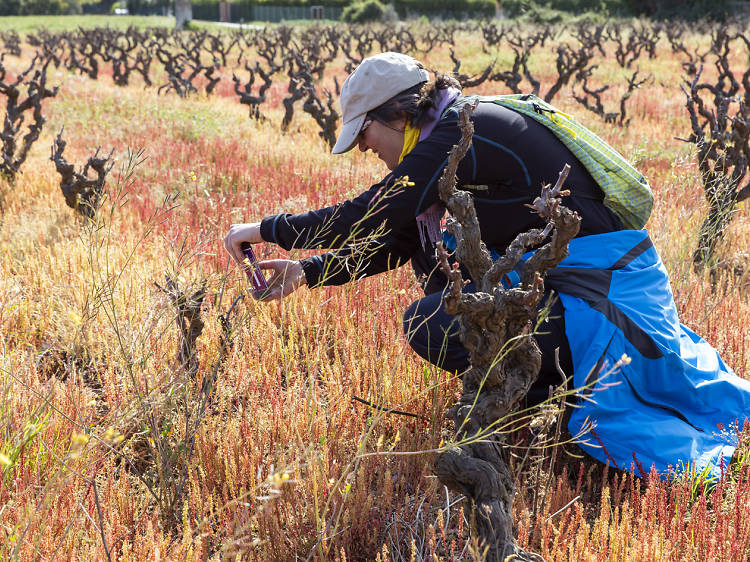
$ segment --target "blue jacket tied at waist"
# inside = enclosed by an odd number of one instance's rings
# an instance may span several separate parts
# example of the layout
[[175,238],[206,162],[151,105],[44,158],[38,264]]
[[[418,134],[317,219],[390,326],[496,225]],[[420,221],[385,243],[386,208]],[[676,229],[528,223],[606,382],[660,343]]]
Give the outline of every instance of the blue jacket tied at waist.
[[[595,424],[592,432],[583,436],[580,446],[599,461],[614,463],[621,469],[629,469],[634,461],[647,471],[653,466],[660,472],[692,466],[700,472],[705,469],[712,476],[720,476],[722,463],[726,466],[737,445],[737,431],[750,416],[750,382],[735,375],[712,346],[679,322],[667,273],[646,231],[625,230],[578,238],[569,242],[570,255],[546,276],[546,286],[559,292],[565,311],[566,334],[572,352],[575,387],[582,387],[600,377],[586,393],[591,400],[581,400],[581,408],[575,409],[569,421],[569,430],[574,436],[583,428],[587,419]],[[625,353],[631,362],[615,370],[610,369]]]

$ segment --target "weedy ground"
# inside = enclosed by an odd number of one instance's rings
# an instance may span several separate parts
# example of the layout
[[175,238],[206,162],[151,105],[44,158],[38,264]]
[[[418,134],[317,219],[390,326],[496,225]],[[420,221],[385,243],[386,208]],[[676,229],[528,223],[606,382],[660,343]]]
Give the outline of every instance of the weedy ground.
[[[232,342],[223,354],[220,317],[247,288],[243,273],[229,262],[220,242],[231,223],[256,220],[279,211],[300,212],[349,198],[386,173],[381,162],[356,150],[343,156],[330,156],[311,119],[298,111],[287,135],[279,132],[286,82],[281,77],[271,89],[265,122],[252,121],[233,95],[228,73],[212,97],[177,98],[136,83],[124,88],[113,85],[107,69],[97,82],[51,67],[49,83],[61,85],[59,96],[44,103],[47,125],[15,185],[3,184],[8,193],[0,233],[0,559],[217,559],[234,556],[251,560],[468,560],[476,558],[462,501],[431,476],[432,451],[451,435],[442,414],[460,389],[457,378],[427,366],[410,351],[401,333],[401,311],[421,294],[408,267],[339,288],[303,289],[280,303],[260,303],[244,297],[232,310]],[[671,482],[614,472],[575,455],[575,446],[525,456],[523,431],[516,437],[519,494],[516,503],[519,542],[550,560],[742,560],[750,556],[750,447],[743,443],[737,463],[721,482],[708,485],[689,473]],[[553,103],[582,120],[637,164],[650,181],[657,201],[648,228],[670,274],[681,320],[713,344],[740,376],[748,377],[750,305],[746,278],[730,277],[716,286],[692,270],[691,256],[705,208],[691,147],[674,139],[688,134],[680,64],[663,40],[656,59],[638,62],[655,80],[634,94],[628,106],[634,119],[627,129],[605,124],[575,103],[566,88]],[[87,224],[65,206],[50,153],[52,139],[64,125],[67,161],[81,163],[98,147],[114,151],[116,163],[98,220]],[[188,290],[205,280],[209,289],[202,308],[205,326],[195,351],[200,363],[197,381],[187,380],[175,360],[179,340],[171,302],[158,287],[168,274]],[[750,235],[747,213],[742,207],[719,251],[728,260],[743,262]],[[456,46],[464,72],[481,69],[492,57],[481,52],[478,34],[459,34]],[[603,99],[612,106],[618,101],[624,74],[610,58],[600,60],[601,81],[615,84]],[[218,374],[204,410],[195,409],[196,389],[213,371]],[[352,400],[352,394],[420,417],[389,416]],[[553,81],[552,51],[533,60],[545,86]],[[429,67],[452,68],[446,47],[423,56]],[[322,81],[328,87],[346,75],[339,60]],[[177,497],[170,515],[159,506],[165,489]],[[21,59],[6,58],[6,64],[19,70],[29,58],[28,45]],[[282,257],[286,252],[267,245],[259,253]],[[484,84],[477,93],[504,92]]]

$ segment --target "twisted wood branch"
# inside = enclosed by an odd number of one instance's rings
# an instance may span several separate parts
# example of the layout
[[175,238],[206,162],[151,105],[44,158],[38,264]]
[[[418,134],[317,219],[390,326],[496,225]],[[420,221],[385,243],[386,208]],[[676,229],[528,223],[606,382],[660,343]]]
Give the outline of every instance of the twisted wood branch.
[[[530,207],[548,221],[547,227],[519,234],[499,261],[493,262],[483,242],[472,198],[467,192],[457,190],[455,174],[458,164],[470,147],[473,128],[470,117],[474,107],[466,104],[458,115],[462,138],[450,152],[448,163],[439,182],[440,197],[450,212],[447,228],[457,239],[456,259],[468,269],[477,287],[474,293],[463,293],[464,281],[458,265],[449,266],[447,251],[439,244],[438,253],[441,267],[449,279],[449,289],[445,297],[445,310],[459,319],[461,342],[470,354],[471,367],[463,376],[462,398],[448,411],[456,426],[456,443],[437,456],[434,467],[437,475],[445,485],[466,495],[470,499],[480,546],[488,561],[533,560],[538,556],[523,552],[514,542],[512,504],[515,488],[504,446],[504,436],[496,430],[500,422],[512,413],[538,375],[541,364],[541,355],[530,328],[544,291],[543,274],[567,256],[567,244],[579,231],[580,218],[561,204],[561,197],[567,193],[562,187],[570,168],[566,165],[554,187],[544,186],[541,195]],[[504,275],[517,267],[527,249],[542,243],[547,238],[547,243],[526,261],[522,270],[520,286],[506,289],[499,283]]]

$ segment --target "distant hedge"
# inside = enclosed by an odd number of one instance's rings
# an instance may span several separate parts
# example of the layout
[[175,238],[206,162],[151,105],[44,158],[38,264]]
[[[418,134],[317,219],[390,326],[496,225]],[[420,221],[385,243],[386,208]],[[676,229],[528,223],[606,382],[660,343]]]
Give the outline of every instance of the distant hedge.
[[[428,17],[457,18],[467,17],[476,18],[484,18],[493,17],[496,12],[496,5],[495,0],[394,0],[393,5],[400,18],[424,15]],[[351,0],[235,0],[232,4],[231,12],[233,21],[243,20],[248,21],[253,19],[253,6],[274,6],[307,7],[315,5],[334,8],[342,8],[356,3]],[[217,20],[219,16],[219,0],[193,0],[193,19]],[[388,0],[381,0],[383,4],[389,4]]]
[[0,0],[0,16],[13,15],[29,15],[46,14],[57,15],[66,14],[71,12],[80,11],[79,4],[72,5],[65,0]]
[[535,10],[544,9],[577,14],[581,14],[586,12],[610,15],[633,16],[642,16],[659,19],[669,18],[690,19],[696,19],[704,17],[719,19],[730,13],[731,5],[731,0],[502,0],[502,6],[506,16],[515,17]]
[[[534,10],[544,9],[576,14],[587,12],[611,15],[663,18],[695,19],[705,17],[719,19],[730,13],[731,0],[501,0],[501,4],[506,16],[515,17]],[[492,17],[496,14],[496,0],[391,0],[381,0],[383,4],[392,3],[399,17],[426,15],[430,17],[441,17],[445,18],[467,16],[475,18]],[[353,0],[234,0],[232,7],[233,13],[251,13],[249,7],[253,5],[296,6],[308,6],[317,5],[343,8],[352,4]],[[218,0],[193,0],[193,7],[212,6],[210,13],[216,12],[218,18]],[[53,2],[56,0],[20,0],[25,1]],[[209,13],[199,8],[198,13]],[[19,0],[6,0],[12,2]]]
[[[307,7],[312,6],[345,7],[353,2],[350,0],[235,0],[231,1],[233,11],[238,6],[246,5],[247,6],[259,5],[270,6],[298,6]],[[221,0],[192,0],[192,7],[204,5],[218,5]]]
[[724,18],[732,12],[731,0],[622,0],[631,14],[659,18],[697,19],[703,17]]
[[[500,0],[505,16],[514,17],[542,10],[553,10],[561,12],[579,14],[586,12],[614,15],[659,18],[697,19],[704,17],[721,19],[732,12],[732,0]],[[496,9],[496,0],[393,0],[392,4],[400,17],[425,15],[429,17],[470,17],[474,18],[493,17]],[[81,13],[81,7],[85,13],[108,13],[113,0],[20,0],[0,0],[0,15],[53,14]],[[251,19],[252,6],[272,6],[307,7],[316,5],[341,9],[353,4],[353,0],[234,0],[232,4],[233,19]],[[192,0],[194,19],[218,20],[218,0]],[[134,12],[152,11],[171,0],[125,0]],[[385,5],[389,0],[381,0]]]
[[376,21],[381,21],[384,17],[386,7],[378,0],[362,0],[352,3],[343,10],[340,19],[345,22],[352,23],[364,23]]
[[400,17],[405,17],[409,15],[415,15],[440,16],[449,17],[461,15],[469,16],[475,18],[489,18],[494,16],[496,12],[496,4],[495,0],[395,0],[393,3],[396,10]]

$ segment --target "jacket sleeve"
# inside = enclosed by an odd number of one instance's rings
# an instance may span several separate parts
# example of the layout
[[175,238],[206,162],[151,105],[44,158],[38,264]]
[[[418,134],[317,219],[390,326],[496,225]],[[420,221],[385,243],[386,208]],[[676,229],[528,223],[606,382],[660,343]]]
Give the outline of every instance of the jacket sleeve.
[[[447,161],[447,154],[460,138],[455,111],[443,118],[427,139],[421,140],[396,168],[382,180],[355,198],[336,205],[296,215],[284,213],[264,218],[261,223],[261,235],[264,240],[275,243],[286,249],[299,248],[343,248],[361,238],[370,236],[374,233],[396,233],[416,229],[415,217],[439,199],[437,182]],[[472,159],[466,158],[459,164],[458,177],[468,182],[475,174],[475,164]],[[409,185],[399,185],[398,179],[408,177]]]

